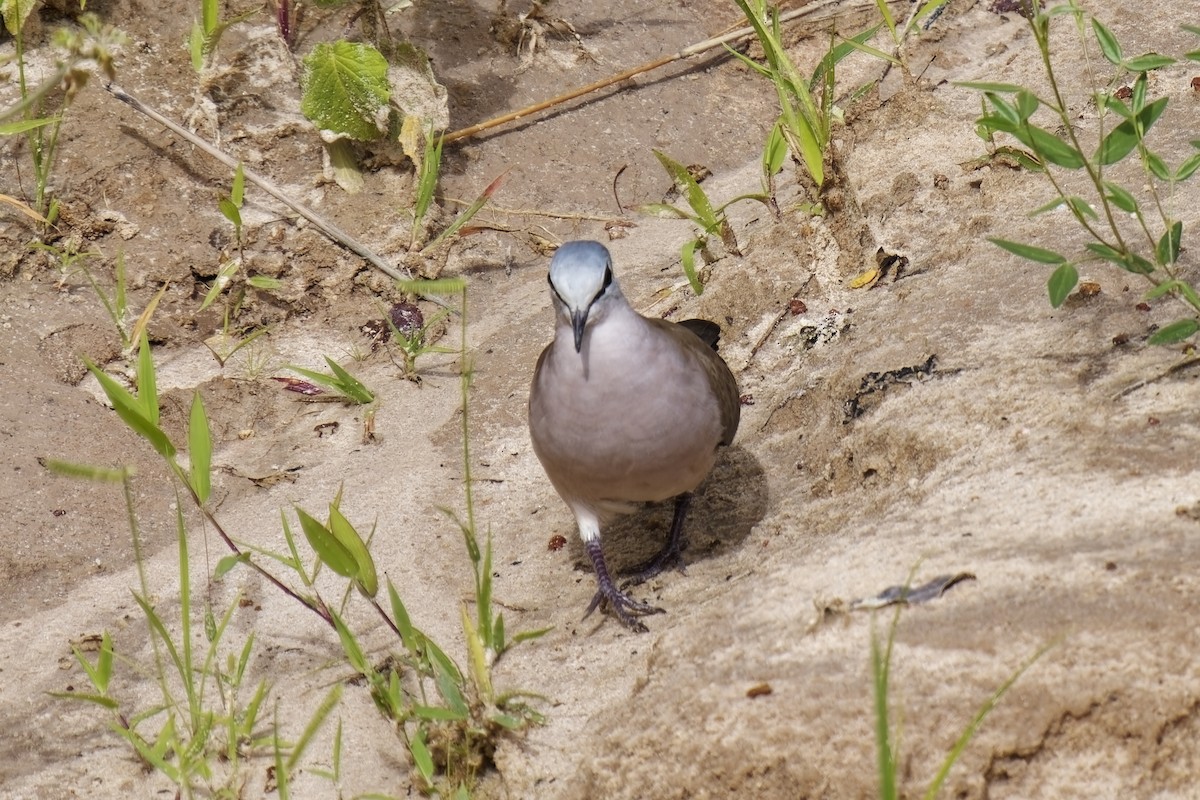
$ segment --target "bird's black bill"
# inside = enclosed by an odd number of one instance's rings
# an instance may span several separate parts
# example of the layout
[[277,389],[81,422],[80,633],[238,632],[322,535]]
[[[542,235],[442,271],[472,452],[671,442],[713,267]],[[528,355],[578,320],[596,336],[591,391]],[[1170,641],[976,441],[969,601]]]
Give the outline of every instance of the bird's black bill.
[[581,352],[583,336],[588,316],[588,308],[584,310],[573,312],[571,318],[574,336],[574,342],[577,353]]

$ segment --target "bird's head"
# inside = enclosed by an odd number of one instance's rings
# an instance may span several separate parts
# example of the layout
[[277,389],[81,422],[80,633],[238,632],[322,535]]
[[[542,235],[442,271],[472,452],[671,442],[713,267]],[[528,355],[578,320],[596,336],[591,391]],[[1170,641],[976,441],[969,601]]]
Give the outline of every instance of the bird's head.
[[581,352],[585,328],[590,321],[594,324],[602,318],[610,304],[623,296],[613,275],[610,253],[602,244],[594,241],[571,241],[560,246],[552,259],[548,276],[552,300],[560,317],[569,322],[573,330],[575,350]]

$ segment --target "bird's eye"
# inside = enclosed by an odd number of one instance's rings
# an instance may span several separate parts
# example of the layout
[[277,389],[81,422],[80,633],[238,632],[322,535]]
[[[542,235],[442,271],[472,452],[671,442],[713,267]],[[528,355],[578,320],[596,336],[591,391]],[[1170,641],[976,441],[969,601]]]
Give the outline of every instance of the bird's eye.
[[606,268],[603,281],[602,292],[607,289],[613,280],[613,276],[611,266],[606,266]]

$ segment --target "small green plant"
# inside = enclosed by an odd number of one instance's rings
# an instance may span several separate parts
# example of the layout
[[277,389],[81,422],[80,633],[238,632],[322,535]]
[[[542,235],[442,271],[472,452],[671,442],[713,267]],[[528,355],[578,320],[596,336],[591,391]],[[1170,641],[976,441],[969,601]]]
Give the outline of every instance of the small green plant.
[[[89,361],[87,365],[123,422],[161,454],[183,494],[230,551],[213,569],[214,582],[236,568],[249,568],[336,631],[349,665],[364,678],[378,709],[395,725],[409,752],[421,790],[441,796],[468,797],[479,771],[488,764],[498,736],[541,721],[526,692],[499,692],[492,686],[493,663],[513,644],[542,635],[544,630],[509,635],[492,599],[492,551],[490,534],[484,540],[477,534],[470,467],[468,399],[472,372],[466,329],[466,284],[460,279],[405,283],[400,289],[411,294],[460,294],[463,330],[460,346],[465,502],[465,517],[446,510],[463,535],[475,580],[474,616],[461,604],[457,614],[467,640],[467,669],[460,668],[439,646],[414,625],[393,583],[387,582],[389,612],[375,599],[381,587],[368,542],[343,510],[341,490],[320,517],[295,506],[294,514],[316,560],[303,558],[287,514],[281,514],[286,551],[281,552],[234,540],[211,509],[212,440],[202,400],[194,396],[187,432],[187,468],[180,463],[180,450],[160,425],[156,372],[146,336],[140,336],[132,391]],[[163,704],[128,719],[118,716],[117,728],[144,760],[177,783],[183,796],[198,792],[238,797],[240,786],[227,768],[214,769],[213,759],[247,758],[267,748],[274,757],[280,796],[287,795],[287,782],[312,735],[338,701],[338,686],[314,712],[302,737],[286,746],[276,725],[261,735],[265,689],[255,689],[244,706],[230,692],[244,685],[250,642],[222,661],[218,645],[235,602],[219,621],[206,612],[204,630],[208,647],[200,663],[193,656],[187,540],[181,499],[176,508],[180,556],[182,634],[173,637],[150,598],[143,573],[141,594],[134,593],[151,628]],[[404,651],[377,664],[368,659],[350,621],[349,604],[356,594],[397,634]],[[105,651],[93,663],[81,655],[81,665],[95,689],[85,699],[113,711],[111,642]],[[347,580],[339,605],[324,600],[315,581],[324,567]],[[142,563],[127,471],[108,471],[124,483],[138,565]],[[204,700],[210,679],[223,688],[225,704],[219,712]],[[65,464],[59,470],[95,478],[105,471]],[[144,735],[138,726],[152,718],[163,722],[154,735]],[[348,376],[329,359],[334,381],[345,383]],[[223,738],[213,735],[218,729],[229,733]]]
[[[218,199],[218,210],[234,227],[234,238],[236,253],[219,266],[217,273],[202,302],[199,311],[205,310],[232,285],[246,263],[243,244],[243,222],[241,211],[244,202],[245,178],[242,164],[239,162],[234,174],[229,194]],[[228,333],[230,315],[236,316],[244,300],[247,287],[263,291],[272,291],[281,288],[283,284],[279,279],[266,275],[250,274],[238,283],[238,290],[233,294],[232,301],[226,309],[225,329]]]
[[[699,252],[707,262],[716,261],[715,255],[709,251],[708,245],[710,236],[717,236],[728,251],[736,254],[740,252],[734,232],[725,212],[733,204],[743,200],[754,200],[771,207],[770,195],[765,193],[753,193],[738,196],[718,206],[714,204],[687,167],[658,150],[653,150],[655,155],[673,181],[674,187],[689,205],[691,213],[667,203],[651,203],[638,206],[637,211],[653,216],[689,220],[700,229],[698,235],[681,246],[681,260],[685,274],[696,295],[703,293],[704,285],[696,265],[696,256]],[[764,172],[768,171],[778,158],[778,152],[772,154],[770,163],[764,155]]]
[[193,67],[196,73],[202,73],[206,68],[211,67],[221,38],[228,28],[259,13],[261,6],[256,6],[243,13],[225,21],[220,20],[220,0],[200,0],[200,18],[194,22],[189,39],[189,48]]
[[[1055,267],[1048,281],[1049,302],[1058,308],[1079,282],[1078,264],[1104,261],[1145,279],[1150,285],[1146,299],[1173,296],[1189,308],[1187,316],[1158,330],[1149,338],[1152,344],[1168,344],[1185,340],[1200,331],[1200,295],[1193,284],[1181,277],[1182,223],[1167,205],[1175,185],[1190,178],[1200,167],[1200,152],[1194,152],[1173,169],[1149,144],[1148,134],[1167,108],[1168,97],[1150,98],[1147,72],[1175,63],[1176,59],[1153,52],[1128,58],[1116,37],[1100,20],[1087,14],[1075,0],[1048,8],[1031,0],[1028,17],[1051,93],[1042,97],[1027,87],[1004,83],[976,82],[962,85],[982,92],[987,112],[976,122],[979,135],[991,143],[998,133],[1010,136],[1022,145],[1053,189],[1054,198],[1031,213],[1035,215],[1064,206],[1092,240],[1085,245],[1086,254],[1072,259],[1054,250],[994,237],[990,242],[1025,259]],[[1104,59],[1115,68],[1107,86],[1091,94],[1100,117],[1095,148],[1082,142],[1055,71],[1049,36],[1053,19],[1062,17],[1073,20],[1086,54],[1094,42]],[[1109,179],[1109,170],[1135,155],[1142,171],[1135,190]],[[1065,176],[1082,173],[1088,196],[1075,193]],[[1049,125],[1034,123],[1034,116],[1043,110],[1049,113]],[[1124,94],[1114,90],[1132,77],[1132,83]],[[1193,51],[1184,57],[1200,62],[1200,51]],[[1184,26],[1189,32],[1200,35],[1200,27]],[[1200,151],[1200,139],[1190,143]]]
[[375,401],[375,393],[368,388],[331,358],[325,355],[325,360],[331,371],[329,374],[323,373],[289,364],[286,368],[298,373],[320,385],[332,390],[340,397],[351,404],[367,405]]
[[[901,796],[897,779],[899,756],[896,736],[890,721],[890,672],[900,614],[904,606],[903,602],[897,605],[891,621],[885,643],[881,644],[872,620],[870,648],[879,781],[879,797],[883,800],[897,800]],[[982,705],[957,739],[923,794],[924,800],[936,800],[951,770],[986,718],[1007,692],[1024,673],[1052,647],[1052,643],[1038,650],[1032,657],[1018,667]]]
[[110,80],[116,78],[112,52],[125,41],[124,35],[111,26],[102,24],[96,14],[86,13],[79,17],[79,28],[55,31],[54,44],[66,53],[58,63],[55,72],[36,87],[29,84],[26,73],[24,29],[27,18],[37,4],[32,0],[1,0],[0,9],[6,28],[14,38],[20,102],[0,114],[0,135],[24,134],[29,148],[34,178],[33,210],[52,224],[57,220],[57,203],[50,199],[48,193],[62,125],[67,111],[88,81],[88,64],[94,64]]
[[[781,110],[780,130],[791,151],[803,165],[819,196],[830,172],[832,124],[842,119],[842,111],[834,103],[836,65],[856,49],[897,64],[893,57],[865,44],[879,29],[879,24],[837,44],[832,38],[830,47],[809,79],[804,78],[783,45],[778,8],[768,5],[766,0],[734,0],[750,24],[763,50],[765,63],[761,64],[728,46],[728,51],[753,70],[764,76],[774,85]],[[819,210],[819,203],[814,203],[811,210]],[[773,152],[772,144],[768,142],[767,151]]]
[[77,275],[83,275],[104,307],[120,338],[123,352],[127,354],[135,347],[168,287],[165,283],[136,319],[132,319],[128,300],[125,262],[123,253],[118,254],[114,268],[114,284],[111,294],[103,288],[87,264],[90,258],[103,256],[98,250],[79,251],[77,241],[69,239],[61,245],[51,245],[38,241],[30,242],[30,249],[43,251],[57,261],[60,274],[60,287]]

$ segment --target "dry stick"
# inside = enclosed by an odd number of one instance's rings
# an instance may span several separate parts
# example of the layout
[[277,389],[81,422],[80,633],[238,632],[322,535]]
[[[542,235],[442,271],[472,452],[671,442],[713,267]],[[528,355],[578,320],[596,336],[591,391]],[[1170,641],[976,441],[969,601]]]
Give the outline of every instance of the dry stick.
[[[409,280],[412,276],[397,270],[382,258],[335,225],[289,197],[280,188],[264,177],[242,166],[245,179],[256,185],[320,229],[325,235],[349,249],[395,280]],[[206,153],[231,168],[236,169],[239,162],[207,142],[142,103],[111,82],[105,87],[113,96],[180,136]]]
[[[670,63],[690,57],[753,34],[755,29],[748,26],[692,45],[674,54],[663,57],[556,97],[445,135],[443,142],[450,142],[475,135],[480,132],[536,113],[660,67]],[[828,0],[822,3],[813,4],[779,15],[780,24],[810,14],[842,0]]]

